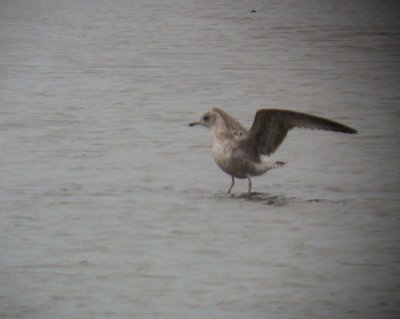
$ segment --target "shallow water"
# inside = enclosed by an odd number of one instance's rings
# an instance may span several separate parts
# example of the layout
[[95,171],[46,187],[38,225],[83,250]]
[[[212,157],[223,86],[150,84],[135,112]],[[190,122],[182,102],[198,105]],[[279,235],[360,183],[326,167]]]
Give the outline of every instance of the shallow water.
[[[218,1],[67,1],[25,0],[0,2],[0,202],[0,317],[7,318],[395,318],[400,315],[399,180],[400,25],[397,15],[399,4],[395,1]],[[190,128],[186,125],[214,106],[222,107],[249,126],[256,110],[262,107],[289,108],[331,118],[359,129],[356,136],[310,131],[292,131],[274,157],[289,164],[253,180],[253,197],[247,199],[247,181],[237,181],[231,196],[226,194],[231,178],[219,170],[211,158],[209,132],[200,128]]]

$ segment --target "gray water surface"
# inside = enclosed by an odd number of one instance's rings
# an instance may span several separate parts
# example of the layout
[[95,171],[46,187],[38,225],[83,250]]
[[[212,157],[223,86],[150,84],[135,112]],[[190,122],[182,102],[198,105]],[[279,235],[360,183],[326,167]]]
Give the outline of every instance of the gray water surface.
[[[0,2],[0,318],[381,318],[400,318],[400,283],[399,214],[400,26],[398,1],[209,1],[157,0],[80,1],[21,0]],[[292,131],[274,157],[289,164],[253,180],[253,198],[246,198],[247,182],[238,180],[231,196],[226,194],[231,178],[218,169],[211,157],[209,132],[199,127],[190,128],[186,125],[214,106],[222,107],[250,127],[255,111],[261,107],[287,108],[335,119],[358,129],[358,136],[301,130]]]

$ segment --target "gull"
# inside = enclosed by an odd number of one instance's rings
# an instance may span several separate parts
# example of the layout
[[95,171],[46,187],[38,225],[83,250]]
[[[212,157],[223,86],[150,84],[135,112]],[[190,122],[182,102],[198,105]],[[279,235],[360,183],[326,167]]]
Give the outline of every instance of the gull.
[[199,121],[191,122],[189,126],[200,125],[210,129],[212,140],[212,151],[213,157],[216,163],[223,171],[231,176],[232,181],[227,193],[230,193],[235,183],[235,178],[243,179],[248,178],[248,195],[250,198],[252,185],[251,177],[261,175],[274,168],[284,166],[285,162],[273,160],[270,156],[277,150],[287,135],[289,130],[296,128],[318,129],[351,134],[357,134],[356,130],[343,124],[327,119],[308,114],[290,110],[278,109],[261,109],[257,111],[251,128],[248,130],[238,121],[222,109],[218,108],[213,108],[202,116]]

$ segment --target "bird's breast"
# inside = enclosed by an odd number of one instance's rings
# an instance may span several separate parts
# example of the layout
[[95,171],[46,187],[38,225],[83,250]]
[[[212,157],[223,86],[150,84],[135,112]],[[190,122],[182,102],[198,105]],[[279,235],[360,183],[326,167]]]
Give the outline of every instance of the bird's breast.
[[226,163],[232,158],[232,147],[226,141],[222,141],[218,139],[214,139],[213,144],[212,153],[213,151],[213,156],[218,165]]
[[237,156],[237,149],[235,143],[230,142],[225,140],[214,139],[213,144],[213,156],[216,163],[223,171],[232,176],[240,178],[245,178],[248,174],[248,168],[244,160]]

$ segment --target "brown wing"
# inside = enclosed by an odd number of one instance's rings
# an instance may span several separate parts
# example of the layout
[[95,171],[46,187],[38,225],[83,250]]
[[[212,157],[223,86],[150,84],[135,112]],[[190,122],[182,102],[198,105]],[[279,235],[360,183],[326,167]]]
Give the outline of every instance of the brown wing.
[[242,146],[254,152],[262,154],[270,155],[281,145],[289,130],[296,127],[300,128],[319,129],[353,134],[357,132],[354,129],[334,121],[311,115],[288,110],[266,109],[262,109],[257,112],[253,124],[246,139],[242,142]]

